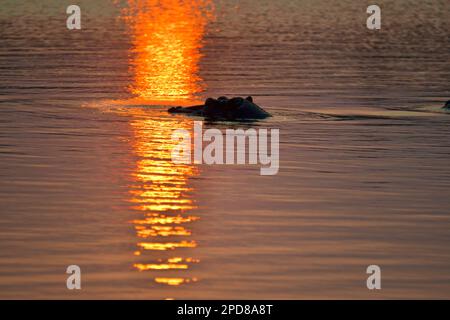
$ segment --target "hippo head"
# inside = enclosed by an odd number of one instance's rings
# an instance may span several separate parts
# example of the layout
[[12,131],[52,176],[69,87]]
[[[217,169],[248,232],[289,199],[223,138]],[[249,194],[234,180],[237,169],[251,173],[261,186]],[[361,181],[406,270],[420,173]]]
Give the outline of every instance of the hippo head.
[[249,96],[245,98],[239,97],[235,97],[230,99],[224,96],[222,96],[217,99],[212,98],[208,98],[203,105],[199,105],[186,107],[173,107],[168,109],[168,113],[183,113],[200,116],[214,120],[235,120],[262,119],[272,116],[253,102],[253,98]]
[[205,106],[203,110],[203,114],[205,117],[212,118],[226,118],[227,112],[228,110],[229,100],[228,98],[223,96],[224,97],[219,97],[218,99],[210,98],[206,99],[205,104]]
[[253,103],[253,99],[250,96],[244,99],[240,97],[235,97],[230,99],[224,96],[217,99],[211,98],[206,99],[205,104],[203,111],[203,116],[210,118],[233,119],[237,118],[239,114],[239,110],[246,106],[246,103]]

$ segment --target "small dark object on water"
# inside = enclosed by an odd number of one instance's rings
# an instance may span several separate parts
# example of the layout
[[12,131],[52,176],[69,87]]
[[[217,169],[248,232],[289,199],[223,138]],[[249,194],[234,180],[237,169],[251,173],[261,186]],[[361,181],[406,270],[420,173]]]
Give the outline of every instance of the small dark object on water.
[[170,113],[182,113],[204,117],[208,119],[222,120],[257,119],[262,119],[272,116],[253,102],[253,98],[250,96],[246,98],[236,97],[230,99],[222,96],[217,99],[211,98],[206,99],[204,105],[185,107],[173,107],[167,110]]
[[443,108],[444,109],[450,110],[450,100],[448,100],[445,104]]

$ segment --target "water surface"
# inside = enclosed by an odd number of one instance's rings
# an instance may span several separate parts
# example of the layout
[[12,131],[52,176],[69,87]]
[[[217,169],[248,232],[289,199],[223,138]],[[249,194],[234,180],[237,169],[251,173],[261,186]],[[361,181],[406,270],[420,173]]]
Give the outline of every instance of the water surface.
[[[176,1],[77,1],[82,9],[82,31],[67,31],[65,9],[71,3],[51,0],[35,2],[6,0],[0,8],[0,298],[117,298],[134,299],[259,298],[450,298],[450,222],[449,115],[438,108],[450,97],[449,1],[378,1],[382,9],[382,30],[375,32],[365,29],[366,4],[343,0],[331,5],[328,1]],[[280,172],[274,176],[259,176],[259,165],[174,165],[171,160],[173,128],[192,129],[193,118],[168,115],[167,105],[184,105],[217,95],[250,95],[275,117],[257,123],[206,123],[205,128],[280,128]],[[382,266],[382,291],[367,291],[365,270],[370,263]],[[67,291],[65,268],[74,263],[82,268],[82,291]]]

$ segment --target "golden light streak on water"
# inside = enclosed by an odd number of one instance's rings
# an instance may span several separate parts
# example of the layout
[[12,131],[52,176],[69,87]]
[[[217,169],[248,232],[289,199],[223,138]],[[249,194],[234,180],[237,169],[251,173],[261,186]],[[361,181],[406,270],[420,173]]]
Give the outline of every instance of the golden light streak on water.
[[197,245],[195,241],[182,241],[178,242],[153,242],[149,243],[145,242],[136,244],[140,247],[145,250],[172,250],[176,248],[195,248]]
[[[177,142],[170,140],[174,129],[191,129],[191,122],[183,118],[175,118],[155,114],[154,110],[136,107],[123,110],[133,118],[130,122],[133,132],[132,148],[137,159],[134,171],[131,175],[133,182],[129,189],[131,209],[141,216],[130,222],[134,224],[137,238],[147,240],[136,244],[137,250],[133,253],[138,261],[132,265],[136,270],[150,272],[156,283],[176,286],[198,280],[187,276],[165,276],[160,273],[166,271],[186,272],[192,263],[198,263],[198,259],[181,257],[182,251],[190,255],[197,244],[192,238],[192,231],[182,226],[197,221],[198,217],[188,213],[197,207],[189,195],[193,188],[188,185],[189,178],[197,174],[196,168],[192,165],[176,164],[172,163],[171,152]],[[128,0],[128,7],[124,12],[124,19],[129,29],[132,46],[130,54],[130,69],[133,79],[129,89],[137,98],[131,103],[136,106],[141,104],[150,105],[188,104],[198,100],[197,96],[203,89],[202,80],[199,76],[200,51],[206,25],[213,17],[212,0],[195,0],[191,1],[175,0]],[[162,253],[180,250],[178,257],[166,258]]]
[[[149,118],[145,112],[138,108],[130,111],[134,118],[130,121],[134,138],[131,144],[137,158],[135,169],[131,176],[133,181],[129,191],[130,199],[128,199],[130,206],[140,217],[131,220],[136,232],[136,238],[146,241],[137,241],[136,245],[137,249],[134,253],[136,260],[133,266],[137,271],[148,272],[156,283],[172,286],[176,286],[193,282],[191,277],[179,275],[179,273],[188,271],[193,263],[197,263],[198,259],[181,257],[185,253],[192,255],[192,250],[197,247],[197,242],[193,240],[191,228],[187,229],[185,225],[198,221],[198,217],[190,213],[197,207],[190,194],[194,189],[188,185],[189,179],[197,174],[197,169],[193,165],[179,164],[173,164],[171,157],[171,152],[177,141],[172,141],[171,136],[174,127],[186,129],[190,129],[191,123],[186,119],[182,118],[175,120],[166,117]],[[164,252],[178,252],[175,260],[167,257]],[[177,272],[176,277],[163,275],[164,272]]]
[[160,263],[146,264],[137,263],[133,265],[137,270],[141,271],[152,270],[180,270],[189,268],[189,264],[198,263],[200,260],[189,257],[184,259],[181,257],[174,257],[168,259],[164,262],[161,258],[157,261]]
[[136,226],[135,228],[138,236],[142,238],[146,238],[158,236],[165,236],[163,237],[172,236],[189,236],[191,235],[191,231],[186,229],[183,227],[177,227],[167,226],[169,227],[161,226],[152,226],[151,228],[147,228],[143,226]]
[[156,279],[155,277],[155,282],[172,286],[177,286],[182,284],[184,283],[195,282],[198,280],[195,278],[190,279],[188,278],[165,278],[157,277]]
[[134,82],[129,88],[132,93],[147,101],[151,101],[168,103],[183,100],[193,100],[203,89],[202,80],[199,75],[199,65],[201,54],[202,43],[207,23],[213,19],[213,5],[211,0],[193,0],[189,1],[179,0],[128,0],[128,8],[125,12],[125,19],[131,28],[133,49],[131,62],[131,66],[134,77]]
[[134,265],[139,271],[152,270],[161,270],[180,269],[187,269],[188,267],[188,265],[184,264],[136,264]]
[[170,216],[154,214],[151,214],[151,216],[138,220],[131,221],[135,224],[142,224],[146,225],[163,224],[161,225],[170,224],[178,224],[187,223],[195,221],[199,219],[199,217],[193,216],[183,216],[179,215],[175,216]]

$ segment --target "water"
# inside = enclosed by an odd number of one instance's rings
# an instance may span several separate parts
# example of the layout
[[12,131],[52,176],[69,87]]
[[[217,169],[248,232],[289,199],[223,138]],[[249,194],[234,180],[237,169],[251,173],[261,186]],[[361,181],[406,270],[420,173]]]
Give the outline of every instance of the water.
[[[449,1],[378,1],[382,9],[382,29],[376,33],[365,29],[365,4],[344,0],[332,5],[326,1],[192,1],[192,5],[175,0],[122,2],[104,1],[77,1],[82,9],[82,31],[67,31],[64,1],[8,1],[3,1],[0,11],[0,298],[134,298],[138,299],[193,298],[450,298],[450,222],[449,115],[439,109],[450,96]],[[280,163],[278,176],[259,176],[259,166],[173,165],[170,157],[172,128],[192,128],[192,118],[166,114],[167,105],[188,105],[207,96],[250,95],[275,117],[260,122],[204,124],[216,128],[280,128]],[[372,263],[382,267],[382,291],[367,291],[365,269]],[[67,291],[65,268],[74,263],[82,268],[82,291]]]

